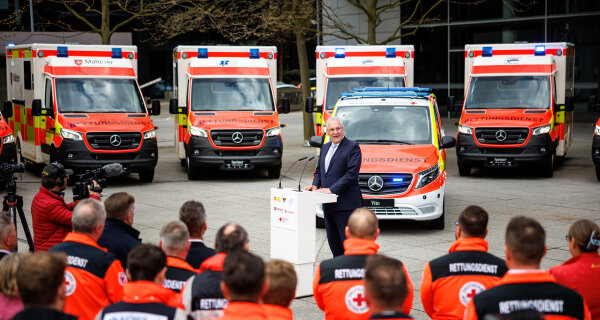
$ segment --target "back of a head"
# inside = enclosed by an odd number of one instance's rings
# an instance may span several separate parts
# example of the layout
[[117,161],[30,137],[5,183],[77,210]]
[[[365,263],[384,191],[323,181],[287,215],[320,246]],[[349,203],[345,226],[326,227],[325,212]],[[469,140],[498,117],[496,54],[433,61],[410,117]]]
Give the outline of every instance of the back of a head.
[[458,221],[461,230],[465,235],[467,237],[475,237],[484,238],[486,234],[488,221],[488,213],[482,208],[476,205],[472,205],[467,207],[459,214]]
[[202,233],[203,226],[206,221],[206,215],[204,207],[200,202],[192,200],[185,202],[180,209],[179,214],[179,220],[183,222],[187,227],[191,237],[200,237]]
[[401,307],[407,295],[407,282],[402,265],[399,261],[379,254],[368,256],[365,266],[365,290],[370,299],[380,306],[390,310],[399,310]]
[[167,255],[175,255],[183,251],[187,248],[189,239],[189,233],[187,229],[186,225],[179,221],[172,221],[163,227],[160,232],[160,240],[162,244],[163,249]]
[[571,225],[569,229],[568,236],[574,239],[579,251],[584,252],[595,252],[599,250],[600,244],[600,227],[594,222],[590,220],[586,219],[582,219],[577,221]]
[[371,210],[364,208],[358,208],[351,214],[348,220],[348,226],[350,234],[352,237],[364,239],[373,239],[377,233],[378,227],[378,221],[377,217]]
[[292,300],[294,299],[297,282],[297,276],[293,266],[291,263],[281,260],[276,259],[270,261],[265,264],[265,274],[269,284],[268,292],[263,297],[263,303],[266,304],[277,305],[286,308],[288,308]]
[[531,218],[522,216],[512,217],[506,229],[505,240],[506,246],[516,261],[522,264],[529,265],[535,265],[540,263],[545,251],[545,231],[539,222]]
[[243,251],[248,243],[249,240],[247,231],[241,226],[235,223],[230,222],[221,227],[217,232],[215,241],[216,251],[219,252],[229,253],[237,251]]
[[16,278],[19,295],[25,307],[45,307],[53,305],[57,298],[58,290],[64,283],[64,273],[67,265],[66,260],[66,255],[59,253],[38,252],[23,258],[17,271]]
[[229,299],[234,300],[257,301],[260,297],[263,287],[265,276],[265,268],[263,260],[261,258],[243,250],[238,250],[227,255],[224,262],[222,273],[222,279],[229,293]]
[[155,278],[166,265],[167,259],[166,255],[158,246],[149,244],[140,244],[133,248],[129,253],[127,259],[127,270],[131,278],[130,281],[154,281]]
[[29,255],[29,253],[21,252],[17,252],[4,256],[0,261],[0,292],[9,297],[17,297],[16,286],[16,274],[20,264],[23,259]]
[[125,220],[130,209],[131,205],[133,205],[136,199],[131,195],[125,192],[119,192],[110,195],[109,197],[104,200],[104,204],[107,218],[110,218],[120,220]]
[[74,232],[87,234],[92,233],[97,225],[104,224],[106,217],[106,213],[103,204],[97,200],[88,198],[78,202],[73,211],[72,218],[72,228]]

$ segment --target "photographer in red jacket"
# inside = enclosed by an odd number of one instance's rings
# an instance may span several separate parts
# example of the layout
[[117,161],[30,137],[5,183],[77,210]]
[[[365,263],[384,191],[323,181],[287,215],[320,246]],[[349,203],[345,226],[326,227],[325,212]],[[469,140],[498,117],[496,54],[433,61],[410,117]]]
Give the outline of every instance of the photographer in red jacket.
[[[78,201],[66,203],[64,199],[64,191],[67,187],[68,177],[74,173],[71,169],[65,169],[59,162],[54,162],[44,167],[42,174],[42,185],[33,199],[31,209],[34,237],[34,243],[35,251],[47,251],[53,246],[61,243],[64,238],[71,230],[71,223],[72,211]],[[95,199],[100,201],[100,193],[96,192],[90,190],[90,198]]]

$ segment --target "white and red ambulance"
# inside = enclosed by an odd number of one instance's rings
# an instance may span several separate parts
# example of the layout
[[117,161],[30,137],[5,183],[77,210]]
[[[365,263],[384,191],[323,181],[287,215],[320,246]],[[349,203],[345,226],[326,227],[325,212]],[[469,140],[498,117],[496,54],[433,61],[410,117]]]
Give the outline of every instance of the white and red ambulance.
[[8,124],[5,119],[4,115],[0,115],[0,163],[15,163],[17,159],[16,158],[16,152],[14,135]]
[[35,165],[58,161],[66,167],[79,171],[99,167],[111,163],[119,163],[133,172],[139,173],[140,180],[149,182],[153,180],[158,157],[156,132],[148,114],[160,114],[159,100],[153,101],[153,108],[148,111],[137,81],[137,48],[132,46],[50,44],[26,44],[6,47],[8,100],[4,103],[5,116],[9,117],[9,124],[15,135],[18,153],[22,161]]
[[311,100],[306,106],[306,112],[316,112],[315,124],[316,134],[320,137],[323,133],[324,125],[333,112],[334,107],[343,92],[351,91],[356,88],[373,87],[412,87],[414,83],[414,45],[391,45],[387,46],[373,45],[356,45],[354,46],[316,46],[316,92],[315,101]]
[[[572,141],[574,80],[574,45],[569,43],[516,43],[512,44],[465,45],[465,96],[458,130],[456,147],[458,168],[461,176],[469,175],[472,167],[507,167],[534,166],[538,168],[543,176],[552,177],[557,157],[564,157]],[[449,105],[453,106],[454,97],[449,97]]]
[[282,164],[283,143],[278,113],[289,113],[289,101],[284,100],[281,106],[276,105],[276,91],[277,51],[275,46],[177,46],[174,50],[174,88],[176,96],[170,103],[170,112],[177,115],[175,119],[176,128],[175,133],[176,149],[182,165],[186,167],[189,179],[196,179],[201,170],[218,169],[228,171],[247,171],[257,169],[266,169],[270,178],[279,178]]

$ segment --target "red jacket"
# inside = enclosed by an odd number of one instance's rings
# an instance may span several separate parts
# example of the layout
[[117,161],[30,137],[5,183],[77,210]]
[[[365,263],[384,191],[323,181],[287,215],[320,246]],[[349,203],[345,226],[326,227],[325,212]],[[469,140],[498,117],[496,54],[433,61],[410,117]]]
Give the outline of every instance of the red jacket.
[[590,253],[583,253],[570,259],[561,265],[552,267],[550,271],[558,283],[576,291],[584,298],[589,307],[593,319],[600,319],[600,294],[598,294],[598,287],[600,283],[600,255],[595,251]]
[[[34,236],[34,243],[35,251],[47,251],[53,246],[62,242],[65,237],[71,230],[71,223],[72,211],[76,205],[77,201],[69,203],[65,202],[64,198],[50,191],[44,187],[40,186],[39,192],[34,196],[31,207],[32,220]],[[90,198],[92,198],[100,201],[100,198],[92,194]]]
[[282,307],[278,305],[264,304],[262,304],[262,307],[266,315],[269,320],[293,320],[293,313],[291,309]]
[[240,302],[232,301],[225,307],[224,311],[223,316],[215,319],[222,320],[266,320],[268,319],[261,305],[256,303],[246,302]]
[[148,303],[153,302],[158,303],[162,303],[171,307],[178,308],[183,308],[179,300],[179,295],[171,290],[153,282],[147,281],[134,281],[132,282],[128,282],[124,285],[123,292],[123,301],[130,303]]

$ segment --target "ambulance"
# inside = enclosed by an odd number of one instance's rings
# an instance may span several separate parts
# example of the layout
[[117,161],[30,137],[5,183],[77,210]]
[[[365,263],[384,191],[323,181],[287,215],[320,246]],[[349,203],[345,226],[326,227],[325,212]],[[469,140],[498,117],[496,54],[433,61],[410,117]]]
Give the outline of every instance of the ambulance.
[[343,92],[351,91],[356,88],[371,87],[412,87],[414,80],[414,45],[396,45],[384,46],[359,45],[355,46],[316,46],[316,94],[315,99],[308,99],[306,105],[306,113],[316,113],[315,122],[315,128],[317,136],[322,136],[324,132],[324,125],[333,112],[334,106]]
[[[427,221],[429,226],[434,229],[444,229],[444,199],[446,183],[446,149],[454,146],[456,141],[453,136],[445,136],[435,96],[428,88],[362,88],[343,94],[336,105],[333,115],[341,119],[344,125],[344,136],[360,145],[362,160],[359,176],[359,185],[363,198],[363,205],[374,212],[379,219]],[[310,139],[311,146],[319,147],[322,139],[316,136]],[[322,225],[322,210],[317,210],[317,223]],[[329,139],[325,136],[325,143]]]
[[[564,158],[572,142],[573,119],[574,71],[574,45],[569,43],[515,43],[513,44],[465,45],[465,95],[458,129],[456,150],[459,173],[462,177],[470,175],[471,167],[515,167],[528,166],[537,167],[543,177],[552,177],[557,157]],[[449,106],[454,106],[454,97],[449,97]]]
[[[592,159],[595,166],[596,176],[600,182],[600,117],[596,123],[594,132],[593,136],[592,151]],[[589,108],[588,106],[590,112],[595,112],[600,111],[600,101],[597,101],[597,96],[591,96],[589,102]]]
[[16,152],[15,141],[13,133],[5,119],[4,115],[0,115],[0,163],[16,163]]
[[29,165],[40,165],[56,161],[78,172],[112,163],[119,163],[132,172],[138,172],[141,181],[150,183],[153,179],[158,157],[156,131],[148,114],[158,115],[160,111],[159,100],[152,101],[152,108],[148,110],[137,82],[137,48],[132,46],[42,44],[28,44],[6,47],[8,99],[5,103],[10,126],[14,131],[19,157]]
[[276,103],[276,93],[277,49],[273,46],[177,46],[174,50],[174,87],[176,98],[170,101],[170,112],[175,115],[175,132],[176,150],[182,165],[187,169],[188,178],[192,180],[197,179],[201,170],[248,171],[256,169],[266,169],[269,178],[279,178],[282,164],[283,143],[278,113],[289,113],[289,101],[284,98],[280,107]]

